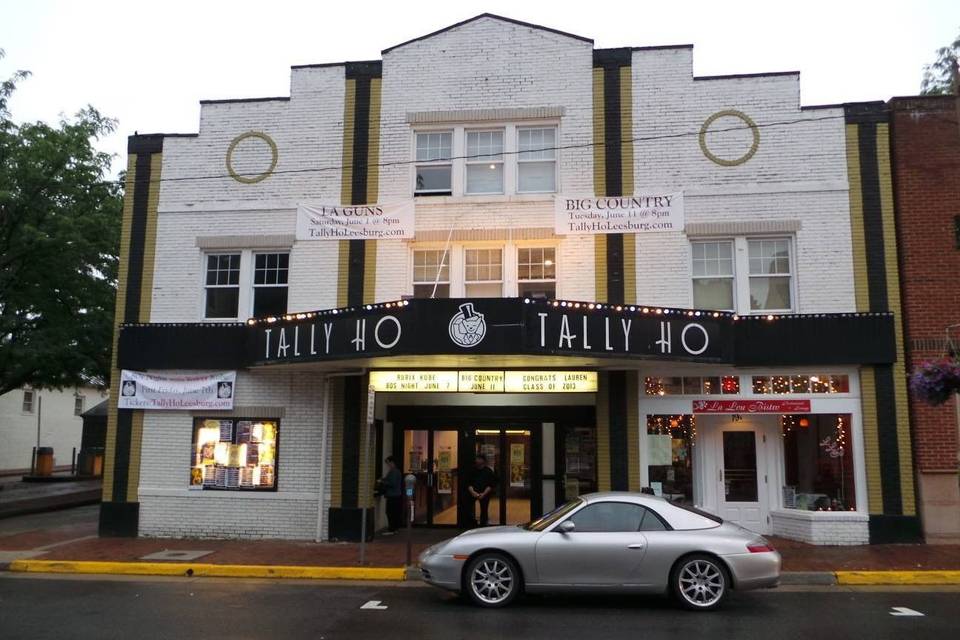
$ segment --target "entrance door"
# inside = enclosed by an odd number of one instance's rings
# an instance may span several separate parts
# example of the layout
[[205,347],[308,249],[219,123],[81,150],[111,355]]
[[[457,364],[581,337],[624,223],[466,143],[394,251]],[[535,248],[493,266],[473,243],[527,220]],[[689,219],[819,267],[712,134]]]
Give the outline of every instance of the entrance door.
[[458,431],[454,429],[405,429],[403,433],[403,453],[402,470],[404,475],[412,473],[417,479],[414,500],[414,525],[457,525],[459,446]]
[[[525,523],[532,519],[533,487],[531,470],[534,465],[532,430],[501,428],[474,428],[472,434],[474,455],[486,457],[486,466],[493,470],[498,483],[494,489],[488,507],[488,525]],[[481,521],[481,504],[474,500],[472,505],[472,514],[469,508],[465,509],[465,526],[477,526]],[[466,488],[478,471],[471,459],[471,467],[462,475],[464,484],[464,499],[471,497]]]
[[718,495],[719,515],[726,520],[734,522],[748,529],[762,533],[766,528],[766,487],[762,486],[761,475],[758,471],[758,439],[761,435],[753,429],[719,430],[719,476],[720,484]]

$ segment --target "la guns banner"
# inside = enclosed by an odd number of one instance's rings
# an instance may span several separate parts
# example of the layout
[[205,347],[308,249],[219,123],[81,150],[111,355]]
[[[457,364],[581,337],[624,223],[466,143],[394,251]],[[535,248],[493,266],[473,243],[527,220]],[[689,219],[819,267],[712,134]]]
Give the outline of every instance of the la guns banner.
[[298,203],[296,236],[296,240],[333,240],[358,239],[414,238],[414,203],[412,199],[396,203],[355,205],[311,204]]
[[127,370],[122,370],[121,375],[120,392],[118,400],[118,409],[175,410],[231,410],[233,407],[236,372],[232,371],[198,374],[179,374],[157,375]]
[[555,199],[555,232],[559,235],[590,235],[616,233],[638,233],[684,231],[684,213],[683,192],[661,192],[657,191],[630,196],[602,197],[566,195],[558,195]]

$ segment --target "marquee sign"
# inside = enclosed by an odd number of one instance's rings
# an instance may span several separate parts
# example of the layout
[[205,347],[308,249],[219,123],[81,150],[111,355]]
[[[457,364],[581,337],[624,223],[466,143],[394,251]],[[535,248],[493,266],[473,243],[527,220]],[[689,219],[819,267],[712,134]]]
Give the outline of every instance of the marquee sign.
[[726,314],[637,307],[510,299],[438,300],[413,300],[349,309],[296,315],[288,319],[256,323],[253,360],[260,364],[399,355],[478,354],[574,355],[607,358],[639,357],[708,362],[731,362],[733,345],[732,318]]
[[377,392],[456,392],[479,393],[569,393],[597,392],[598,384],[597,371],[549,371],[462,370],[458,371],[442,370],[375,370],[370,372],[370,388]]

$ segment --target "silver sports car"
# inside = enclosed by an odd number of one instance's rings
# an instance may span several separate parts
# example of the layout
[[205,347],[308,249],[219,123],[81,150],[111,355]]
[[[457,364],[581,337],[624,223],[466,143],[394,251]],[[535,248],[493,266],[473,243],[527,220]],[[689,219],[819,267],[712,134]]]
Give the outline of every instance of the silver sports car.
[[423,579],[431,585],[466,594],[475,604],[486,607],[505,607],[523,592],[534,593],[564,590],[643,593],[672,593],[684,607],[694,610],[709,610],[719,606],[731,588],[742,590],[773,587],[779,583],[781,555],[760,535],[706,513],[646,494],[609,492],[584,495],[525,525],[489,527],[471,530],[426,549],[418,558]]

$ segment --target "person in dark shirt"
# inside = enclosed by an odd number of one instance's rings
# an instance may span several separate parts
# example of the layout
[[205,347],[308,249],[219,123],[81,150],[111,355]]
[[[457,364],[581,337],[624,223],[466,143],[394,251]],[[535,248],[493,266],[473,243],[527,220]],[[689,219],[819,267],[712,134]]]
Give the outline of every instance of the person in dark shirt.
[[[482,454],[478,454],[475,459],[475,463],[468,480],[467,487],[468,493],[473,500],[479,503],[480,511],[479,526],[487,526],[489,521],[488,509],[491,497],[497,485],[497,478],[495,472],[488,466],[486,457]],[[471,513],[476,513],[475,507]]]
[[402,495],[403,483],[402,475],[393,456],[388,456],[385,460],[387,471],[378,484],[386,502],[386,513],[388,521],[388,531],[383,535],[393,535],[400,528],[403,515],[403,499]]

